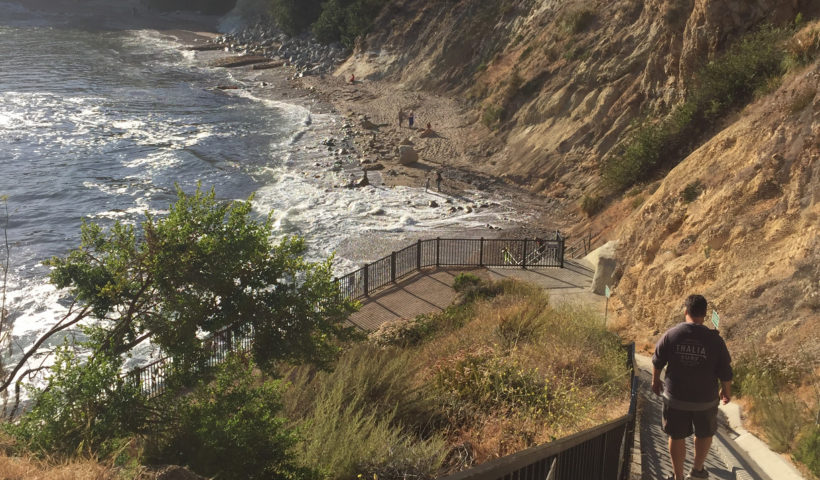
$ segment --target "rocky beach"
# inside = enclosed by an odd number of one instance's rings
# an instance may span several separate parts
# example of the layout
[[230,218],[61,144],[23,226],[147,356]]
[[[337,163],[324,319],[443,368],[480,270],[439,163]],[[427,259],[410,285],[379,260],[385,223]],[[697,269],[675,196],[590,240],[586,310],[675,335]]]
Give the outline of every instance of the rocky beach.
[[[487,174],[476,168],[476,160],[489,157],[502,147],[464,104],[455,99],[377,79],[350,77],[351,73],[344,69],[345,52],[339,45],[320,45],[307,36],[288,37],[269,24],[259,23],[237,33],[195,38],[180,32],[166,32],[186,43],[212,65],[232,69],[238,83],[217,87],[227,90],[246,89],[263,98],[299,103],[314,112],[338,115],[343,121],[339,131],[329,131],[320,143],[325,150],[324,160],[314,164],[317,169],[342,170],[347,174],[348,182],[337,184],[333,188],[356,188],[366,184],[425,189],[431,194],[427,207],[442,210],[442,215],[469,213],[493,206],[491,201],[469,201],[476,193],[508,200],[525,221],[503,226],[487,224],[481,229],[469,229],[462,234],[471,237],[544,237],[571,228],[571,213],[557,199],[531,194],[503,178]],[[406,118],[399,120],[400,112],[405,117],[412,111],[416,123],[411,128]],[[441,191],[437,190],[436,174],[441,174]]]

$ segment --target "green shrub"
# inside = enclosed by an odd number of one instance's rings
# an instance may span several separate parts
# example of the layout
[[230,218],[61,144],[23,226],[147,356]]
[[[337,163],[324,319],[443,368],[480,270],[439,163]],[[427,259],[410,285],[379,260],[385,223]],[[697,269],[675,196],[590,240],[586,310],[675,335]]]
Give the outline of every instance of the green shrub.
[[596,18],[596,14],[590,9],[582,8],[571,11],[567,14],[565,16],[562,21],[562,25],[565,30],[571,34],[576,34],[582,32],[592,25]]
[[413,362],[411,352],[393,348],[380,348],[363,342],[353,347],[341,358],[333,372],[317,372],[307,367],[294,368],[286,374],[292,383],[284,398],[288,415],[300,429],[302,439],[297,448],[302,465],[313,465],[323,472],[323,478],[336,479],[355,478],[357,473],[378,474],[380,478],[403,478],[403,475],[428,477],[439,467],[446,449],[444,439],[430,431],[438,423],[436,410],[430,397],[413,384],[418,365]]
[[604,164],[602,174],[605,181],[610,187],[620,191],[643,181],[649,180],[663,169],[672,167],[693,149],[703,136],[715,128],[726,114],[746,104],[763,88],[767,88],[783,74],[785,53],[782,44],[788,30],[765,27],[741,38],[716,60],[705,65],[695,75],[690,95],[667,116],[659,120],[644,120],[629,134],[618,149]]
[[117,358],[111,358],[101,353],[86,361],[76,354],[74,349],[64,346],[58,350],[54,364],[51,368],[47,389],[33,390],[32,399],[33,407],[16,423],[8,423],[4,426],[13,436],[35,454],[53,456],[96,455],[105,457],[119,449],[125,442],[127,438],[145,431],[149,410],[138,386],[123,379],[120,374],[122,361]]
[[327,0],[322,5],[322,10],[312,27],[314,33],[319,41],[326,43],[338,41],[348,48],[352,50],[358,37],[366,34],[370,29],[374,20],[388,0]]
[[602,210],[605,206],[605,201],[602,196],[592,195],[584,195],[581,201],[581,210],[589,217],[593,216]]
[[700,180],[696,180],[686,185],[681,192],[680,196],[682,200],[686,203],[691,203],[699,197],[703,190],[703,185]]
[[474,288],[480,286],[483,282],[478,276],[472,273],[462,272],[457,275],[454,279],[452,287],[457,292],[462,292],[470,288]]
[[441,368],[436,374],[435,380],[436,386],[454,410],[475,409],[486,414],[492,413],[509,412],[533,416],[547,422],[555,421],[563,410],[578,404],[570,398],[577,392],[574,384],[561,384],[536,370],[523,367],[517,359],[486,354],[487,355],[470,355],[452,365]]
[[758,352],[740,357],[735,363],[735,376],[733,382],[733,389],[735,394],[752,398],[751,415],[763,429],[773,449],[781,452],[789,450],[797,434],[806,421],[804,409],[793,396],[786,393],[788,389],[796,386],[804,372],[800,367],[769,352],[763,353]]
[[813,425],[798,441],[794,455],[795,459],[802,463],[816,476],[820,476],[820,425]]
[[321,0],[270,0],[270,13],[277,25],[290,35],[295,35],[305,30],[318,19],[322,9]]
[[157,456],[162,461],[191,466],[197,473],[222,478],[250,479],[259,478],[312,478],[316,475],[310,469],[296,466],[293,450],[297,440],[293,431],[286,427],[286,421],[281,415],[281,382],[262,378],[254,373],[254,366],[249,357],[233,356],[219,367],[213,382],[202,382],[192,394],[173,399],[166,408],[169,427]]
[[490,128],[494,128],[500,125],[502,118],[504,114],[504,108],[500,106],[494,105],[490,105],[485,108],[482,117],[482,123],[486,126]]

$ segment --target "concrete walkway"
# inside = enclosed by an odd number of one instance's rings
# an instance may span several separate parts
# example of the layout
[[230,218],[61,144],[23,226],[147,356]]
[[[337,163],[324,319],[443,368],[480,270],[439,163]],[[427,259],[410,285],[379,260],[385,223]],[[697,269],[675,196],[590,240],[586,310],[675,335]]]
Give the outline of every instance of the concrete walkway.
[[[565,268],[540,268],[536,269],[506,268],[472,269],[455,268],[423,271],[387,288],[374,293],[363,302],[362,309],[351,317],[352,321],[365,330],[375,330],[383,323],[401,319],[411,319],[418,315],[440,311],[449,306],[457,296],[452,287],[453,280],[458,273],[469,271],[491,279],[514,278],[538,285],[547,290],[553,303],[576,302],[604,310],[606,298],[589,292],[594,272],[591,264],[582,260],[565,261]],[[786,460],[769,450],[765,444],[742,428],[737,407],[731,403],[721,407],[724,419],[714,440],[706,464],[712,480],[799,480],[803,478]],[[651,392],[651,362],[647,356],[635,355],[640,383],[639,422],[640,435],[635,435],[641,458],[633,458],[634,465],[642,472],[634,472],[633,478],[644,480],[659,480],[667,478],[673,472],[669,459],[666,435],[660,430],[662,401]],[[690,437],[687,454],[686,473],[690,469],[694,450]]]
[[401,319],[412,319],[419,315],[441,311],[450,305],[455,299],[457,295],[452,287],[455,276],[463,272],[483,273],[484,269],[467,268],[455,268],[451,269],[425,270],[400,281],[395,285],[373,292],[367,299],[362,300],[362,308],[351,316],[350,320],[355,324],[365,330],[372,331],[377,330],[381,324]]

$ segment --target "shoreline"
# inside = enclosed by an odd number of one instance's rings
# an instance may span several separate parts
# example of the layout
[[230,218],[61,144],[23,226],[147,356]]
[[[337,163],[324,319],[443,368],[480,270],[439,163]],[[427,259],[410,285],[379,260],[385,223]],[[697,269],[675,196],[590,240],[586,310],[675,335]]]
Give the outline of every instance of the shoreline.
[[[556,229],[567,233],[573,220],[563,214],[565,209],[559,200],[532,194],[519,186],[509,183],[502,178],[483,174],[470,168],[473,159],[488,147],[486,127],[471,121],[469,111],[452,99],[421,91],[409,91],[386,81],[358,81],[351,85],[338,75],[300,76],[288,65],[262,70],[252,70],[252,66],[226,67],[246,75],[252,73],[254,81],[265,86],[264,98],[300,105],[315,113],[335,115],[350,127],[349,139],[354,150],[351,154],[358,160],[359,178],[366,169],[371,183],[388,187],[407,187],[423,189],[429,178],[430,194],[447,199],[463,198],[474,193],[503,197],[512,201],[520,213],[535,220],[487,232],[487,237],[542,237],[553,235]],[[416,111],[417,125],[431,123],[433,135],[422,138],[423,128],[408,128],[406,119],[399,128],[396,103]],[[409,142],[419,154],[418,162],[402,166],[398,161],[398,146]],[[435,171],[440,171],[443,177],[441,193],[435,190]],[[241,56],[235,53],[219,52],[226,57]]]
[[[301,106],[314,114],[333,115],[344,125],[342,145],[351,147],[344,171],[361,178],[365,169],[372,185],[389,189],[407,187],[421,190],[430,178],[429,203],[441,207],[443,217],[459,214],[463,204],[476,196],[495,198],[513,206],[504,226],[487,224],[483,227],[457,226],[457,222],[428,230],[376,231],[343,238],[338,245],[337,254],[355,264],[370,262],[420,239],[435,237],[439,234],[469,238],[542,238],[551,236],[559,229],[566,234],[570,227],[568,218],[561,218],[558,200],[534,195],[499,178],[476,172],[468,167],[473,156],[486,147],[484,126],[470,121],[468,111],[454,100],[425,92],[405,90],[386,82],[358,81],[352,85],[336,75],[299,76],[297,70],[285,65],[255,71],[252,65],[227,68],[236,73],[237,89],[247,89],[254,97]],[[158,30],[158,33],[175,39],[183,49],[194,50],[220,34],[180,29]],[[416,110],[417,125],[431,123],[435,134],[428,138],[419,137],[422,130],[409,128],[406,121],[399,128],[396,103]],[[406,166],[398,163],[398,145],[408,139],[420,153],[418,162]],[[222,50],[196,51],[202,62],[214,65],[241,54]],[[435,190],[434,171],[440,171],[443,177],[441,193]],[[322,166],[339,159],[328,152]],[[339,131],[322,132],[338,139]],[[498,203],[491,202],[473,204],[476,208]]]

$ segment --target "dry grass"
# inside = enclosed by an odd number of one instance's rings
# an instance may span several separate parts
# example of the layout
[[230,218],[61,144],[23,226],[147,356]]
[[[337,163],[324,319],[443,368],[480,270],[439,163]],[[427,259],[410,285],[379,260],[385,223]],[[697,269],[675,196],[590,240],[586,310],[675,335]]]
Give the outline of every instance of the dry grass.
[[0,459],[0,478],[7,480],[114,480],[123,479],[116,470],[93,460],[77,460],[56,464],[27,457],[13,457],[2,455]]
[[470,357],[493,357],[512,365],[520,372],[535,372],[547,382],[560,400],[555,402],[556,410],[539,414],[509,410],[502,407],[488,411],[465,405],[461,415],[472,418],[460,425],[454,439],[456,443],[470,442],[477,461],[503,456],[574,433],[623,415],[627,411],[628,371],[624,368],[625,356],[616,337],[606,332],[600,314],[578,306],[568,305],[552,308],[546,294],[539,289],[519,284],[508,286],[504,295],[476,303],[474,318],[467,326],[442,336],[427,344],[419,354],[426,366],[418,377],[421,383],[433,382],[437,372],[456,366]]

